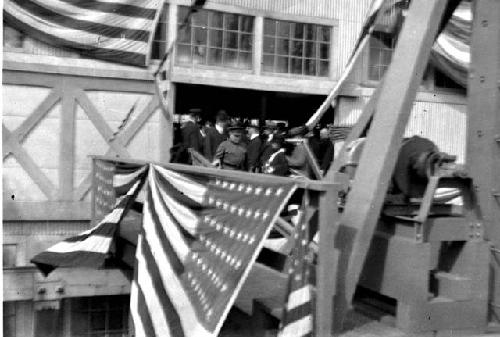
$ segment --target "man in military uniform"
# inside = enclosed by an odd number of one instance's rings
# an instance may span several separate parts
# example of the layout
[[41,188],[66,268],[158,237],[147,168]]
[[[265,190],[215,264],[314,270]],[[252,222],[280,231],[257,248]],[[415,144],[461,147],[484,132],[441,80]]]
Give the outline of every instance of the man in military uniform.
[[229,127],[229,139],[222,142],[217,149],[214,158],[215,158],[213,164],[223,169],[234,170],[246,170],[246,161],[247,151],[241,140],[243,133],[244,129],[241,125],[237,124]]

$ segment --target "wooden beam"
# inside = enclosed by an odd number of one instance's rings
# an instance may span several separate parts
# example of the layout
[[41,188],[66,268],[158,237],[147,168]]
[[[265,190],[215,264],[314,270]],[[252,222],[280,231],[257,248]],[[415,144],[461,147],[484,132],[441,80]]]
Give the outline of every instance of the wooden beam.
[[[483,218],[486,237],[496,249],[500,249],[500,94],[500,2],[492,0],[473,1],[473,21],[471,45],[471,65],[469,71],[467,117],[467,141],[466,164],[472,178]],[[500,253],[494,250],[491,266],[491,316],[500,325]]]
[[74,94],[74,88],[73,88],[63,81],[63,92],[61,113],[60,122],[60,138],[59,161],[59,200],[72,200],[74,180],[75,150],[75,123],[76,107]]
[[58,201],[44,202],[23,202],[4,200],[3,205],[3,221],[65,221],[86,220],[90,220],[90,204],[86,202]]
[[333,332],[334,312],[334,297],[336,290],[338,255],[334,246],[335,235],[336,231],[338,218],[337,206],[337,190],[334,186],[330,186],[327,190],[321,193],[319,203],[319,257],[317,271],[317,292],[316,315],[316,336],[331,336]]
[[160,151],[160,162],[168,163],[170,160],[170,151],[173,146],[174,138],[174,119],[176,98],[177,84],[170,82],[170,88],[167,94],[166,101],[167,99],[167,107],[168,111],[164,111],[164,109],[161,109],[159,134],[159,138],[160,144],[158,144]]
[[60,87],[55,87],[49,94],[34,110],[21,124],[18,128],[12,132],[12,136],[20,143],[28,134],[40,121],[60,99],[62,95],[62,91]]
[[56,188],[49,179],[41,170],[21,145],[11,137],[10,131],[2,124],[3,140],[7,142],[2,146],[6,146],[22,167],[49,200],[53,199],[56,193]]
[[113,160],[118,162],[134,164],[140,165],[144,165],[149,163],[159,165],[165,168],[187,173],[206,174],[223,179],[240,179],[245,182],[253,182],[257,179],[265,183],[284,184],[292,183],[296,184],[298,188],[302,188],[317,191],[323,191],[336,184],[326,181],[318,181],[307,179],[282,177],[271,175],[252,173],[241,171],[224,170],[204,167],[169,163],[167,164],[149,161],[139,160],[124,158],[117,158],[102,156],[90,156],[94,159]]
[[381,210],[388,186],[395,164],[398,152],[416,93],[422,78],[439,25],[447,3],[447,0],[413,0],[395,50],[392,62],[386,74],[379,100],[376,105],[375,113],[365,146],[342,217],[336,242],[343,255],[340,265],[339,273],[345,276],[337,291],[341,312],[350,305]]
[[362,113],[349,133],[343,144],[341,149],[338,153],[336,159],[326,174],[326,179],[334,179],[335,174],[340,171],[343,163],[342,160],[344,157],[350,144],[357,139],[360,138],[363,132],[372,118],[375,108],[375,106],[379,98],[382,86],[383,86],[383,80],[370,97],[367,103],[363,108]]
[[263,61],[262,57],[263,53],[263,48],[264,26],[264,16],[256,16],[254,20],[254,31],[252,55],[253,57],[253,72],[257,75],[261,74],[262,63]]

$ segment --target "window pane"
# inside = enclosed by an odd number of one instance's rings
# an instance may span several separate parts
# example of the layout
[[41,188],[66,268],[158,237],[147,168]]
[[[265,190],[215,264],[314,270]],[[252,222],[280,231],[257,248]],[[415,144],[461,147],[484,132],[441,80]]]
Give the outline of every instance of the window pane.
[[264,55],[263,58],[263,70],[271,72],[274,71],[274,56],[272,55]]
[[320,61],[319,64],[319,76],[323,76],[327,77],[329,74],[329,62],[325,61]]
[[204,46],[194,46],[193,48],[192,46],[193,63],[201,64],[205,64],[206,62],[206,47]]
[[234,14],[224,14],[224,28],[228,30],[238,30],[238,15]]
[[298,39],[302,39],[304,35],[304,26],[306,25],[299,23],[293,23],[292,26],[293,37]]
[[194,13],[192,17],[192,21],[191,21],[193,26],[197,26],[206,27],[208,26],[208,12],[205,10],[200,10],[195,13]]
[[305,65],[304,74],[307,75],[316,75],[316,60],[312,59],[306,59],[305,61]]
[[252,35],[248,34],[241,34],[240,38],[240,42],[239,46],[240,50],[247,51],[251,51],[252,47]]
[[222,63],[222,51],[221,49],[217,49],[211,48],[210,50],[209,48],[208,60],[208,64],[213,65],[221,65]]
[[288,57],[277,57],[277,63],[275,71],[278,72],[284,73],[288,73]]
[[318,40],[322,42],[330,42],[330,34],[331,28],[329,27],[319,27],[318,30]]
[[306,42],[305,45],[305,57],[312,58],[314,58],[316,55],[316,44],[313,42]]
[[307,40],[311,40],[312,41],[316,39],[316,26],[312,24],[306,24],[305,26],[306,38]]
[[52,337],[61,337],[63,328],[62,320],[62,316],[63,310],[40,310],[35,312],[35,329],[37,336]]
[[320,57],[322,59],[329,59],[329,44],[321,44],[319,45]]
[[194,28],[194,39],[193,43],[196,45],[206,45],[207,41],[207,30],[204,28]]
[[274,53],[275,51],[275,39],[270,37],[264,37],[263,45],[263,49],[264,53]]
[[212,47],[216,47],[220,48],[222,47],[223,35],[223,31],[221,30],[210,30],[209,33],[209,46]]
[[290,35],[290,23],[288,22],[282,21],[278,21],[278,35],[284,37],[289,37]]
[[238,63],[237,59],[238,55],[238,52],[229,50],[224,50],[223,53],[223,64],[226,65],[234,67],[237,67]]
[[277,39],[277,54],[280,55],[288,55],[289,51],[289,40],[287,39]]
[[387,50],[387,49],[382,51],[382,64],[387,65],[389,65],[391,63],[392,55],[392,50]]
[[298,74],[302,74],[302,59],[300,58],[291,58],[291,73]]
[[247,69],[251,69],[252,65],[252,54],[248,52],[240,52],[239,57],[239,66],[242,68]]
[[241,19],[241,25],[240,30],[244,32],[252,33],[253,31],[253,17],[247,16],[242,16]]
[[16,265],[17,245],[13,244],[4,244],[3,247],[3,267],[13,267]]
[[120,330],[124,328],[123,319],[123,311],[119,310],[121,311],[110,311],[109,314],[109,324],[108,328],[111,330]]
[[90,315],[90,326],[91,330],[96,331],[104,330],[105,328],[105,312],[92,312]]
[[224,47],[227,48],[237,49],[238,47],[238,33],[226,32],[225,31]]
[[188,26],[184,29],[180,29],[178,32],[178,42],[183,43],[191,43],[191,28],[192,27]]
[[178,45],[177,47],[177,51],[176,60],[180,63],[191,63],[192,60],[191,55],[191,46],[187,45]]
[[301,41],[292,41],[292,45],[291,54],[293,56],[302,57],[303,53],[303,42]]
[[277,22],[274,20],[269,19],[265,19],[264,22],[264,34],[269,35],[275,35],[276,31],[276,26]]
[[209,26],[211,27],[218,28],[222,28],[223,26],[223,17],[222,13],[209,12]]

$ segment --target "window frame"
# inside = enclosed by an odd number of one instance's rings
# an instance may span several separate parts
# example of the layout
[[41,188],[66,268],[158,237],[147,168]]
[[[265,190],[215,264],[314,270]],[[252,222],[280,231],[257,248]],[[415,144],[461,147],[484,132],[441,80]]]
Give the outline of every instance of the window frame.
[[[269,16],[263,16],[262,44],[262,57],[261,62],[262,64],[261,73],[265,75],[291,77],[314,78],[322,78],[326,79],[331,77],[333,62],[333,52],[332,46],[334,42],[335,26],[326,24],[301,21],[297,21]],[[286,58],[287,62],[287,72],[282,72],[276,71],[278,64],[279,58]],[[279,40],[287,40],[288,48],[287,54],[279,54]],[[301,50],[301,56],[294,56],[292,50],[292,44],[299,41],[302,45]],[[307,61],[315,61],[315,74],[306,74],[306,69]],[[301,73],[293,73],[292,60],[301,60]],[[298,24],[303,26],[302,38],[296,38],[292,30]],[[312,43],[314,47],[314,57],[306,56],[307,43]],[[280,35],[279,29],[281,23],[286,23],[288,26],[288,35]],[[264,58],[273,57],[273,70],[266,69]],[[318,37],[321,29],[325,29],[328,33],[328,41],[323,41]],[[308,39],[306,30],[308,25],[312,26],[315,32],[313,39]],[[266,26],[268,21],[273,21],[274,25],[274,32],[270,34],[266,32]],[[266,52],[266,39],[272,39],[272,44],[274,48],[273,52]],[[321,48],[324,44],[328,53],[327,58],[321,58]],[[321,64],[326,63],[327,67],[323,76],[321,73]]]

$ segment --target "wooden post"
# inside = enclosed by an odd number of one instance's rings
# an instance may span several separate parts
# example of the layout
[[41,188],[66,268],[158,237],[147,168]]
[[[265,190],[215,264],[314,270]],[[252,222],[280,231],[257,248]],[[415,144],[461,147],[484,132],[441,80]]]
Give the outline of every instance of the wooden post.
[[59,200],[73,200],[74,171],[74,164],[75,158],[74,154],[75,150],[75,114],[76,110],[75,99],[72,86],[63,85],[62,89],[63,91],[61,113],[60,143],[59,166]]
[[334,240],[337,224],[338,217],[337,206],[337,188],[333,185],[327,185],[326,192],[320,192],[319,211],[319,231],[320,235],[319,246],[319,257],[317,273],[317,292],[316,315],[316,335],[321,337],[324,336],[331,336],[332,332],[332,324],[334,320],[333,302],[336,286],[338,255],[334,246]]
[[431,49],[443,14],[447,4],[447,0],[413,0],[395,51],[392,63],[387,72],[380,96],[376,106],[375,113],[351,191],[342,216],[336,241],[343,255],[339,265],[339,273],[344,278],[338,289],[337,298],[340,302],[340,308],[344,312],[350,305],[381,210],[388,186],[396,161],[398,152],[418,87],[421,82]]
[[253,70],[254,74],[259,75],[261,74],[262,59],[263,43],[263,34],[264,18],[261,16],[256,16],[254,20],[254,33],[253,56]]
[[466,160],[468,169],[473,181],[484,222],[486,238],[494,245],[493,256],[491,267],[492,274],[490,283],[491,295],[490,300],[491,318],[500,324],[500,284],[500,232],[500,91],[500,2],[493,0],[473,1],[474,6],[471,51],[471,65],[469,70],[467,120],[467,151]]

